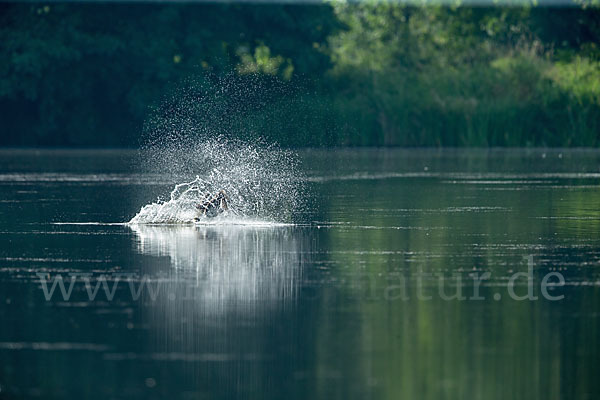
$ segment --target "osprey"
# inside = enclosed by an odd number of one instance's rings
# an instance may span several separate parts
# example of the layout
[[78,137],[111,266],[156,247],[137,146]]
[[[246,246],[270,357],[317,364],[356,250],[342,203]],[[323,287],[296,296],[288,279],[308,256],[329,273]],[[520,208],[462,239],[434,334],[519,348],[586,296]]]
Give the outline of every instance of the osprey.
[[222,190],[213,196],[208,195],[202,202],[197,204],[196,207],[198,211],[198,215],[194,218],[197,222],[201,217],[208,217],[210,218],[215,217],[223,212],[223,211],[228,210],[228,198],[224,191]]

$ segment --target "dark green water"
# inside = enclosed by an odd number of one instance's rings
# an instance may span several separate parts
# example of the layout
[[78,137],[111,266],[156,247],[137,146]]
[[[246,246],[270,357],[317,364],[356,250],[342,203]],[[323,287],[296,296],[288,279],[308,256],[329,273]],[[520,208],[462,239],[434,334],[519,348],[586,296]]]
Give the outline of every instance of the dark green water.
[[[600,396],[600,151],[392,151],[301,152],[314,207],[299,213],[295,226],[131,227],[119,224],[130,219],[144,205],[176,184],[165,177],[146,175],[135,170],[134,153],[117,151],[1,151],[0,159],[0,398],[40,398],[311,399],[592,399]],[[74,290],[66,301],[58,288],[47,301],[41,279],[51,281],[60,275]],[[527,257],[532,260],[530,287],[521,275],[510,284],[513,273],[528,272]],[[88,292],[106,281],[108,294],[101,285],[93,301]],[[550,286],[542,293],[542,281],[549,275]],[[530,288],[537,300],[522,299]]]

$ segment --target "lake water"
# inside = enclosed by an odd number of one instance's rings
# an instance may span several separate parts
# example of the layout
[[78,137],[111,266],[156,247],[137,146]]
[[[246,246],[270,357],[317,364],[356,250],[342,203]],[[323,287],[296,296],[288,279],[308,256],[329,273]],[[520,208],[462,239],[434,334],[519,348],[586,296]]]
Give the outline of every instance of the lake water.
[[[169,178],[139,172],[133,151],[1,151],[0,160],[0,398],[173,399],[310,399],[594,399],[600,395],[600,152],[555,150],[464,151],[413,150],[301,151],[310,207],[297,211],[292,225],[154,226],[124,226],[142,207],[175,185]],[[58,277],[64,284],[69,296],[61,294]]]

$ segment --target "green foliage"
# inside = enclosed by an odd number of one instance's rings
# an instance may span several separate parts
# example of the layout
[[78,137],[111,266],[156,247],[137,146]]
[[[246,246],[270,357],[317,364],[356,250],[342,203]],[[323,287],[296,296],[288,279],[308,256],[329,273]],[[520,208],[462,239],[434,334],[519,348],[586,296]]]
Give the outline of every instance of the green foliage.
[[[600,145],[600,10],[591,4],[568,8],[514,7],[452,7],[437,5],[419,7],[387,2],[355,3],[337,2],[315,5],[163,4],[0,4],[0,69],[1,145],[72,146],[138,146],[143,124],[156,113],[169,113],[170,98],[177,96],[182,86],[204,82],[237,81],[229,95],[238,99],[222,109],[239,116],[234,127],[222,123],[223,118],[207,118],[217,131],[233,130],[228,134],[266,138],[288,146],[346,145],[351,146],[594,146]],[[206,114],[221,115],[220,111],[200,108]]]
[[600,62],[596,61],[592,61],[586,58],[577,57],[570,62],[557,62],[547,71],[547,75],[552,79],[555,84],[569,94],[580,104],[584,104],[591,103],[600,104]]
[[201,81],[206,76],[224,76],[237,69],[242,73],[259,73],[274,74],[288,80],[294,75],[313,76],[329,68],[329,58],[318,49],[333,29],[334,20],[330,9],[325,6],[247,6],[232,4],[174,5],[140,4],[0,4],[0,56],[5,61],[0,66],[0,105],[4,111],[0,116],[0,145],[67,145],[110,146],[137,145],[143,122],[148,119],[154,106],[159,105],[186,81]]
[[254,49],[254,54],[250,54],[246,48],[240,48],[239,52],[240,62],[237,67],[237,71],[241,74],[265,74],[277,76],[282,76],[283,79],[289,81],[292,76],[294,68],[290,59],[285,59],[281,56],[272,56],[269,48],[265,44],[261,44]]
[[[337,3],[333,6],[339,19],[346,24],[346,30],[330,38],[332,57],[334,61],[333,75],[345,97],[339,102],[339,110],[350,122],[343,143],[353,145],[404,146],[597,146],[600,142],[597,122],[600,117],[600,107],[597,63],[579,55],[571,61],[560,61],[553,51],[554,42],[543,43],[541,39],[544,28],[532,22],[540,19],[535,8],[486,9],[430,7],[417,8],[384,3],[366,4]],[[582,41],[568,48],[574,55],[596,44]]]

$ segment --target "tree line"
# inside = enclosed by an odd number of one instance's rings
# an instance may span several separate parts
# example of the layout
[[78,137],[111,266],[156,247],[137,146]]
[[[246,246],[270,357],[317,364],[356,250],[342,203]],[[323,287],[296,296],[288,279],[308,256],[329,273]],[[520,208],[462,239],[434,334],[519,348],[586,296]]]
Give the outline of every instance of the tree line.
[[600,134],[600,9],[586,4],[559,8],[529,6],[507,7],[414,6],[388,3],[334,3],[314,4],[95,4],[55,3],[0,4],[0,118],[0,146],[140,146],[148,129],[159,136],[162,129],[199,129],[211,133],[265,139],[289,146],[599,146]]

